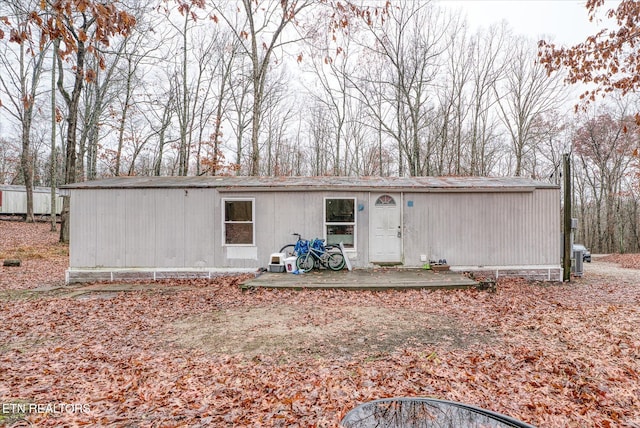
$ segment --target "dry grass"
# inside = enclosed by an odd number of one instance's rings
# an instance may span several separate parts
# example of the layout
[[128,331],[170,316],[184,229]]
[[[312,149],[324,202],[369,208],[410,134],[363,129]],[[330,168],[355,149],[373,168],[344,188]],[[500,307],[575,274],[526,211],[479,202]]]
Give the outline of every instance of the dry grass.
[[68,245],[59,243],[46,246],[22,246],[15,248],[0,251],[0,259],[39,260],[43,260],[62,257],[68,257],[69,255]]

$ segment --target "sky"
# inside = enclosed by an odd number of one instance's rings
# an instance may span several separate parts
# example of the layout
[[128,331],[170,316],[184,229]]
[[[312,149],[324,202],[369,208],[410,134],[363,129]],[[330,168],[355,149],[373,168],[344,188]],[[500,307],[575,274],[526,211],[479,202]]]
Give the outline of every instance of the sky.
[[[586,0],[438,0],[443,6],[461,10],[467,17],[469,23],[472,28],[483,27],[506,20],[514,31],[537,40],[542,39],[553,41],[560,45],[572,45],[581,42],[589,35],[595,34],[606,22],[593,23],[589,21],[587,11],[584,5]],[[610,0],[605,3],[604,11],[614,7],[618,1]]]

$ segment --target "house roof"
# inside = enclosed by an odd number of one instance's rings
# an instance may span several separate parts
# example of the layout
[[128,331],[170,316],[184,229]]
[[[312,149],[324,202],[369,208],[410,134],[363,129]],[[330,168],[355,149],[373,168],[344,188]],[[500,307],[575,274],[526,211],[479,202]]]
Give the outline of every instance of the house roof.
[[[21,192],[26,192],[26,189],[24,185],[0,185],[0,191]],[[52,192],[50,187],[35,186],[33,188],[33,192],[36,193],[48,193]]]
[[452,192],[502,192],[506,191],[517,192],[529,192],[539,188],[560,188],[555,184],[519,177],[338,177],[330,176],[308,177],[250,177],[246,176],[144,177],[119,177],[69,184],[60,187],[64,189],[117,189],[150,188],[215,188],[219,191],[272,191],[295,190],[320,191],[327,190],[354,191],[364,191],[380,189],[421,192],[429,191]]

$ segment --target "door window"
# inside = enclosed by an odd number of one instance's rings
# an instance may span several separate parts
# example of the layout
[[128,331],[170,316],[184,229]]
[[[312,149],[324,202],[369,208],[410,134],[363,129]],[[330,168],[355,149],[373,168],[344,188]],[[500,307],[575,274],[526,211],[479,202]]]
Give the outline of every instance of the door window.
[[375,205],[378,206],[395,206],[396,204],[394,198],[389,195],[382,195],[376,200]]

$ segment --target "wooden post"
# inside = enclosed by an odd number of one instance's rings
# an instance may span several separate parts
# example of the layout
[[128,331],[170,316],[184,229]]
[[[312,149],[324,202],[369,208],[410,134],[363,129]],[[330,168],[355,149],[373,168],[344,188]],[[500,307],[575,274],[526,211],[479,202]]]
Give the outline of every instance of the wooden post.
[[571,254],[572,250],[571,245],[571,239],[572,199],[572,187],[571,178],[570,155],[569,153],[563,155],[564,159],[564,216],[563,229],[564,233],[563,252],[563,280],[566,282],[571,280]]

